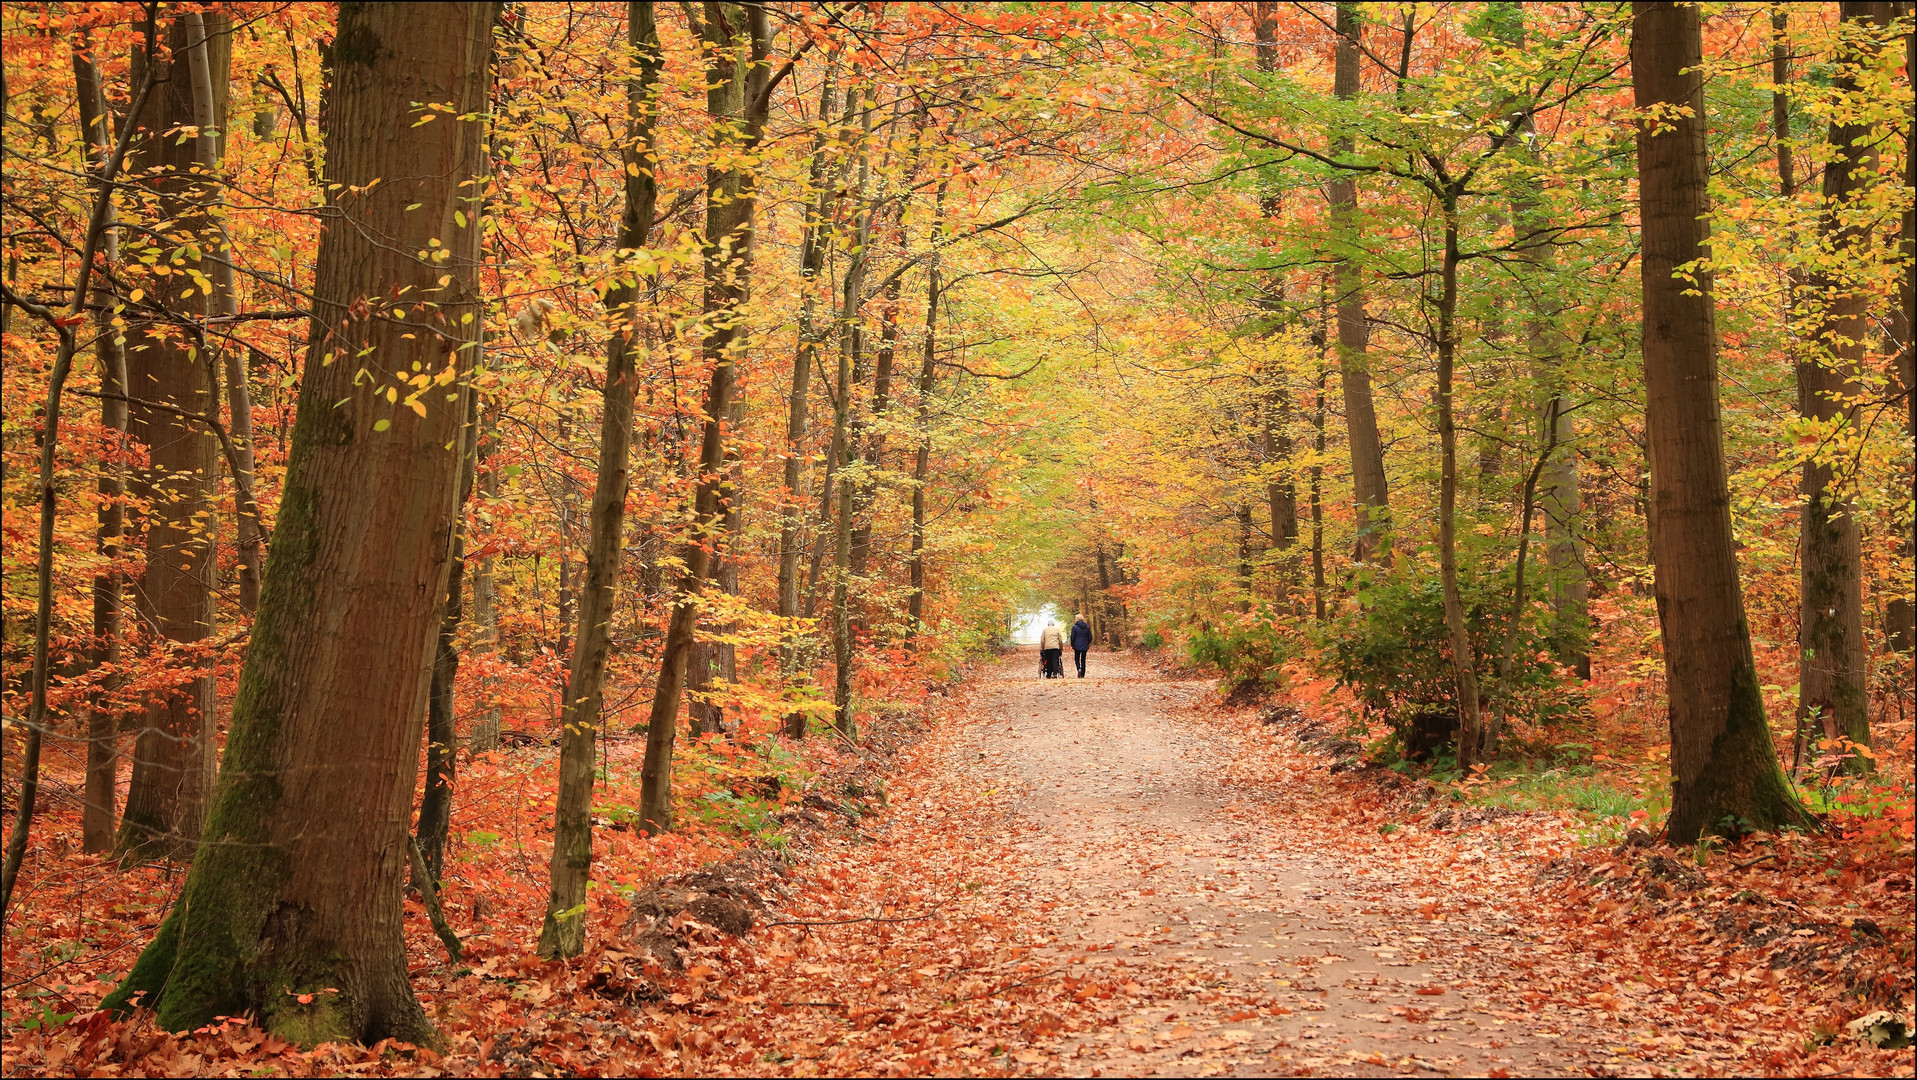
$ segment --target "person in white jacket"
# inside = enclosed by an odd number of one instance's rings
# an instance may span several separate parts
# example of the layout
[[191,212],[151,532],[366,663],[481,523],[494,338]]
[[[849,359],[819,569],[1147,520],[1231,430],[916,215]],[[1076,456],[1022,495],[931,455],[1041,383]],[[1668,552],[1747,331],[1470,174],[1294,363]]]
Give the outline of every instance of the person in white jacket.
[[1061,658],[1063,643],[1063,636],[1055,621],[1049,621],[1041,636],[1040,641],[1041,663],[1042,672],[1046,678],[1063,678],[1063,672]]

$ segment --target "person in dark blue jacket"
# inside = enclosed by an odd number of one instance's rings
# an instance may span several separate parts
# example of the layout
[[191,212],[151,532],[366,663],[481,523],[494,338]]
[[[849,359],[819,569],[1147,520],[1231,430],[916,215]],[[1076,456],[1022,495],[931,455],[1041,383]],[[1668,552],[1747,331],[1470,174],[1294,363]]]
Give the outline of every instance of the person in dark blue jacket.
[[1092,629],[1083,615],[1077,615],[1070,631],[1070,642],[1074,653],[1078,678],[1084,678],[1086,674],[1087,656],[1093,640]]

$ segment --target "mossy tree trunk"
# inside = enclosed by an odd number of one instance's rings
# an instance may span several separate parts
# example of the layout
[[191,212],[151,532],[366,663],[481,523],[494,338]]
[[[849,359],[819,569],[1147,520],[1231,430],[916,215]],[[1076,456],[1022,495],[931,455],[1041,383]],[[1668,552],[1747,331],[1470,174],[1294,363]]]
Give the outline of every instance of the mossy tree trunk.
[[[492,28],[496,4],[342,4],[322,118],[329,197],[314,281],[314,311],[282,501],[222,769],[197,857],[176,906],[106,1007],[125,1010],[137,997],[170,1030],[194,1029],[224,1015],[254,1015],[265,1028],[300,1044],[393,1037],[426,1044],[437,1040],[408,983],[401,899],[409,861],[408,830],[434,641],[444,602],[454,521],[461,428],[480,315],[477,264]],[[420,101],[451,107],[423,125]]]
[[1660,117],[1639,127],[1637,141],[1642,244],[1642,346],[1653,510],[1651,544],[1669,693],[1673,798],[1668,827],[1673,842],[1688,843],[1705,833],[1808,825],[1809,818],[1788,787],[1777,758],[1757,678],[1738,574],[1722,439],[1712,285],[1709,273],[1679,276],[1679,270],[1709,256],[1707,184],[1709,180],[1699,12],[1693,5],[1635,2],[1631,57],[1637,107]]

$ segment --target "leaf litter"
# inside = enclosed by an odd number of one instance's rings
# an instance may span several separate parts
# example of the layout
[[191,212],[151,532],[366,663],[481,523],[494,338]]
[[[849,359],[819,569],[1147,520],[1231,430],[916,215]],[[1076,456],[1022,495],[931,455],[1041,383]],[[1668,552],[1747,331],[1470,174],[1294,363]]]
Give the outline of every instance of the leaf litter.
[[[461,818],[484,857],[452,860],[446,898],[468,958],[448,965],[415,900],[407,906],[414,986],[446,1039],[438,1050],[393,1043],[299,1049],[236,1018],[180,1036],[90,1011],[151,932],[178,879],[152,867],[116,877],[89,856],[39,851],[29,900],[43,916],[7,941],[7,995],[8,1028],[7,1072],[53,1075],[782,1075],[1665,1074],[1770,1073],[1910,1075],[1912,1051],[1880,1048],[1843,1030],[1854,1020],[1881,1034],[1908,1019],[1912,992],[1912,854],[1908,835],[1752,838],[1698,860],[1636,833],[1617,846],[1582,846],[1571,814],[1456,807],[1432,784],[1361,766],[1324,702],[1256,712],[1223,709],[1209,682],[1157,677],[1132,658],[1098,655],[1093,679],[1040,682],[1020,659],[996,665],[913,727],[882,728],[864,749],[813,743],[810,791],[781,795],[779,853],[733,843],[706,829],[653,840],[605,828],[588,953],[568,963],[534,957],[548,837],[518,814],[550,798],[550,765],[491,755],[463,777]],[[102,917],[52,912],[119,890]]]

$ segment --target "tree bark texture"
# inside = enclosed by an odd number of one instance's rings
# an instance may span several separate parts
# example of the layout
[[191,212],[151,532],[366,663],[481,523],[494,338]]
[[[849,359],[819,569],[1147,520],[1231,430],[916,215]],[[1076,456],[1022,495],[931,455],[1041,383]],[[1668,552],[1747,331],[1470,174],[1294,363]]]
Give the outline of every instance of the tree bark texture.
[[[1805,461],[1801,478],[1800,546],[1799,697],[1800,720],[1817,720],[1828,738],[1842,737],[1860,746],[1869,746],[1867,659],[1863,630],[1860,532],[1844,477],[1836,476],[1827,453],[1822,460]],[[1814,274],[1807,283],[1823,309],[1814,340],[1801,344],[1795,366],[1800,413],[1832,434],[1837,445],[1856,432],[1863,362],[1872,332],[1870,295],[1850,282],[1841,265],[1862,259],[1878,241],[1862,228],[1844,223],[1858,199],[1868,193],[1878,160],[1868,124],[1832,123],[1827,134],[1832,156],[1824,171],[1822,233],[1838,270]],[[1845,29],[1869,35],[1890,22],[1890,4],[1847,1],[1839,5]],[[1853,38],[1844,48],[1835,88],[1841,95],[1858,93],[1857,78],[1844,68],[1870,62],[1869,48]],[[1854,755],[1845,762],[1846,772],[1869,771],[1868,759]]]
[[[1354,559],[1361,562],[1374,559],[1388,565],[1391,559],[1388,514],[1388,498],[1381,439],[1376,418],[1368,359],[1369,330],[1362,268],[1354,255],[1358,248],[1356,179],[1343,173],[1327,183],[1327,194],[1342,251],[1335,264],[1338,358],[1352,468],[1357,530]],[[1341,101],[1351,101],[1360,94],[1359,4],[1343,1],[1337,5],[1334,95]],[[1351,154],[1354,146],[1351,137],[1336,138],[1331,148],[1334,158]]]
[[704,7],[703,32],[709,66],[707,104],[712,138],[721,163],[708,169],[706,222],[703,243],[707,320],[702,352],[710,367],[692,529],[682,555],[684,569],[661,654],[661,665],[649,716],[646,751],[642,767],[641,826],[655,834],[671,828],[671,763],[688,657],[694,643],[700,596],[709,583],[713,546],[720,542],[726,514],[723,495],[727,483],[724,429],[731,410],[738,348],[742,345],[741,309],[748,297],[755,191],[751,169],[737,160],[754,141],[752,128],[762,120],[746,107],[754,103],[749,72],[757,69],[768,37],[764,8],[708,1]]
[[[167,641],[190,646],[212,636],[216,593],[218,441],[208,426],[186,417],[217,415],[218,394],[196,352],[203,346],[178,327],[157,321],[132,326],[128,338],[129,431],[148,451],[148,465],[135,482],[136,494],[146,496],[145,532],[146,564],[136,601],[148,624]],[[116,844],[124,863],[185,856],[200,834],[207,795],[213,779],[214,678],[204,658],[188,665],[199,673],[148,699],[144,723],[135,743],[132,777]],[[139,116],[128,118],[139,130],[129,171],[144,175],[158,213],[176,230],[202,234],[210,222],[197,204],[209,197],[209,185],[196,174],[196,145],[176,135],[206,111],[197,104],[187,56],[202,40],[199,18],[171,20],[164,54],[136,55],[136,67],[162,79]],[[219,302],[197,283],[211,278],[211,262],[182,249],[172,275],[151,278],[149,292],[154,303],[185,319],[220,313]],[[214,69],[224,71],[231,40],[223,35],[206,45]],[[186,414],[144,406],[140,401],[155,401]],[[213,109],[216,124],[225,117]]]
[[1758,683],[1738,574],[1722,440],[1713,299],[1709,274],[1680,278],[1678,268],[1708,256],[1708,169],[1699,13],[1693,5],[1635,2],[1631,55],[1636,105],[1658,118],[1641,122],[1636,136],[1642,240],[1642,339],[1652,503],[1651,546],[1669,692],[1673,796],[1668,828],[1674,842],[1689,843],[1701,834],[1810,824],[1780,770]]
[[[329,197],[314,281],[315,305],[282,502],[220,777],[202,843],[178,903],[106,1007],[124,1011],[137,997],[170,1030],[193,1029],[224,1015],[252,1015],[268,1030],[306,1047],[326,1040],[437,1040],[408,983],[401,899],[409,863],[408,832],[434,644],[444,602],[456,508],[460,432],[481,311],[477,277],[491,34],[496,4],[342,4],[322,118]],[[419,124],[421,101],[451,106],[435,123]]]

